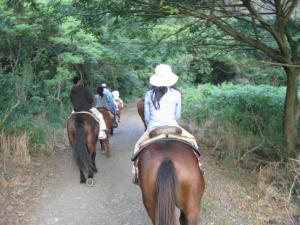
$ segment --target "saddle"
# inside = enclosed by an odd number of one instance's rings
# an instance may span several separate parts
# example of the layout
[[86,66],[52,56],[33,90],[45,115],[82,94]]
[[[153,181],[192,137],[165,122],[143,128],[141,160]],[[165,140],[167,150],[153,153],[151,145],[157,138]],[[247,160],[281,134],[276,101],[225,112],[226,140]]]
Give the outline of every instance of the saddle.
[[94,118],[98,123],[99,121],[100,120],[96,117],[97,116],[92,113],[93,112],[85,111],[78,111],[80,112],[75,112],[72,114],[88,114]]
[[157,128],[150,132],[149,136],[151,137],[149,138],[153,138],[155,137],[163,134],[167,135],[171,135],[172,134],[180,136],[182,133],[182,129],[176,126],[164,126],[166,127],[161,127]]
[[153,143],[161,141],[166,141],[175,140],[186,144],[190,146],[199,157],[201,155],[199,149],[194,146],[194,140],[195,139],[182,136],[182,129],[176,126],[170,126],[166,127],[163,127],[157,128],[149,133],[150,139],[146,140],[145,142],[141,143],[139,150],[132,156],[131,161],[136,161],[143,150],[148,146]]

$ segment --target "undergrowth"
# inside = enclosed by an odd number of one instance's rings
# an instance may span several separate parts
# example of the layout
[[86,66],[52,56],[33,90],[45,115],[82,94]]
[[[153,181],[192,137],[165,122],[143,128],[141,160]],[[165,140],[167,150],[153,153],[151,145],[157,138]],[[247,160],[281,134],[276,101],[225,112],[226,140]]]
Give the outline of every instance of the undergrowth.
[[289,158],[285,151],[282,122],[284,106],[285,88],[281,87],[275,87],[264,85],[259,86],[243,85],[223,84],[220,86],[207,84],[192,88],[183,91],[183,119],[188,123],[194,123],[194,132],[202,147],[206,149],[205,153],[215,155],[222,163],[235,168],[244,168],[258,173],[257,184],[261,191],[268,197],[280,201],[290,217],[291,222],[295,222],[296,218],[300,216],[300,179],[299,175],[300,167],[300,159],[296,157],[296,148],[294,152],[293,158]]

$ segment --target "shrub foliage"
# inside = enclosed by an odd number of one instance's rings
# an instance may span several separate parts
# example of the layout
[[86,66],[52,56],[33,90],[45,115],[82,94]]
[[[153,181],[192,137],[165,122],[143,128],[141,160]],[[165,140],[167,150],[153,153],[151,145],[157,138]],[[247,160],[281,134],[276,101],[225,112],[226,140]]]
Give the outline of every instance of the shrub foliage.
[[[268,156],[269,159],[279,159],[286,158],[282,149],[284,145],[282,131],[283,128],[282,119],[284,111],[285,87],[276,87],[264,85],[257,86],[247,85],[234,85],[229,83],[225,83],[219,86],[209,85],[211,84],[200,85],[196,88],[192,88],[184,90],[183,107],[183,118],[187,119],[191,118],[199,124],[204,125],[206,121],[213,119],[219,132],[223,131],[228,133],[228,123],[232,124],[239,133],[239,137],[252,135],[253,137],[257,136],[259,139],[264,141],[264,145],[255,152],[263,156]],[[253,146],[258,143],[252,143]]]

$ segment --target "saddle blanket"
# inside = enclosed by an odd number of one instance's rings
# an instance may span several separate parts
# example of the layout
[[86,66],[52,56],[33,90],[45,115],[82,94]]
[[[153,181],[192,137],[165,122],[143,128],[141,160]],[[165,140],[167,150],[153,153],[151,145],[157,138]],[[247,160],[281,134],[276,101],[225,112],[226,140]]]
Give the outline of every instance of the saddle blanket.
[[96,117],[97,116],[92,113],[93,112],[86,111],[82,111],[78,112],[75,112],[71,114],[88,114],[94,118],[98,123],[99,121],[100,120]]
[[145,148],[151,144],[156,142],[161,141],[168,140],[166,141],[174,140],[179,141],[188,145],[192,148],[195,155],[198,161],[200,169],[203,161],[199,149],[194,146],[194,141],[196,141],[192,138],[185,137],[173,134],[161,134],[157,136],[149,139],[142,143],[138,151],[132,156],[131,161],[135,162],[134,163],[134,166],[137,167],[139,157],[141,153]]

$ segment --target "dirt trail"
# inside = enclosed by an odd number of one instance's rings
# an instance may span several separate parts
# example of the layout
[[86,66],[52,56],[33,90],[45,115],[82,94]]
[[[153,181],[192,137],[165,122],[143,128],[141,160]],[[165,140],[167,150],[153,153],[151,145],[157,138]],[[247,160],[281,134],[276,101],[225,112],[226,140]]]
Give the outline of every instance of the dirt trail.
[[[125,109],[122,115],[122,121],[111,139],[111,145],[113,150],[110,158],[108,159],[99,152],[99,145],[97,148],[96,164],[99,172],[94,177],[95,187],[88,187],[79,183],[79,172],[73,158],[71,149],[57,154],[56,159],[56,168],[53,169],[55,174],[52,181],[43,192],[41,199],[34,204],[29,208],[27,213],[26,224],[35,225],[50,225],[54,224],[63,225],[152,225],[142,204],[141,193],[139,187],[131,183],[131,164],[130,159],[133,147],[138,138],[143,132],[143,125],[136,111],[135,107]],[[203,200],[201,206],[202,210],[199,224],[235,225],[282,224],[289,224],[280,219],[280,212],[276,212],[276,208],[257,195],[255,187],[247,181],[235,175],[223,168],[218,167],[214,164],[214,160],[208,157],[204,157],[204,161],[205,177],[207,185]]]

